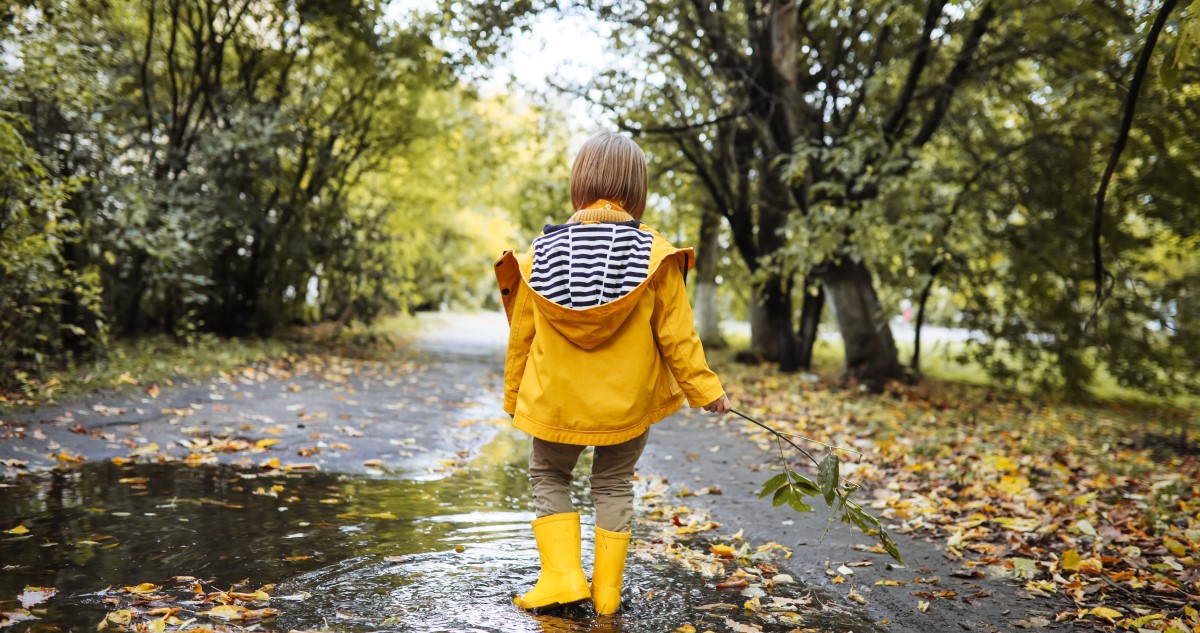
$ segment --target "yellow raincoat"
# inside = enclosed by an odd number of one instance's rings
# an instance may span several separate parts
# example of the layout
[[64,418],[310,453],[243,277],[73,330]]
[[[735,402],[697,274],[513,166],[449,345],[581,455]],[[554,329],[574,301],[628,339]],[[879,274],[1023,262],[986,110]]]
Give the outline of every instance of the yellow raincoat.
[[[641,223],[637,228],[652,235],[647,277],[627,294],[609,302],[582,309],[568,308],[541,295],[529,285],[535,248],[521,255],[506,251],[496,264],[496,273],[510,329],[504,376],[504,410],[514,416],[514,426],[542,440],[580,445],[613,445],[640,436],[649,426],[679,410],[685,397],[691,406],[700,407],[716,401],[725,393],[717,376],[707,366],[683,282],[695,259],[691,248],[677,249],[651,228]],[[585,219],[582,224],[599,224],[581,210],[571,220]]]

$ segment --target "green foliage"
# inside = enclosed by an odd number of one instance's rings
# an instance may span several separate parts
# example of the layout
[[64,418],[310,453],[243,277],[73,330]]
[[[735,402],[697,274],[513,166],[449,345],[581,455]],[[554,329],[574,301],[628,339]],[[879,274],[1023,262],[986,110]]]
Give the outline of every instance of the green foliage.
[[[22,381],[46,360],[72,352],[82,352],[104,342],[105,330],[100,316],[98,279],[94,270],[81,271],[69,265],[62,255],[62,249],[77,246],[80,225],[64,204],[72,184],[53,178],[22,136],[24,120],[0,109],[0,376],[8,377],[0,381]],[[81,307],[80,311],[64,311],[66,305]],[[81,320],[92,324],[90,331],[81,326]]]
[[[560,215],[554,203],[565,189],[565,152],[558,124],[516,101],[482,100],[458,82],[444,52],[433,45],[434,17],[413,12],[392,21],[385,3],[348,1],[287,3],[242,0],[26,3],[7,14],[0,35],[8,61],[0,96],[10,222],[4,231],[6,275],[0,298],[19,327],[6,328],[5,363],[23,353],[30,368],[63,359],[63,351],[103,343],[108,328],[125,337],[161,332],[191,341],[210,331],[225,335],[267,334],[291,323],[371,321],[382,315],[445,303],[476,305],[484,295],[492,256],[517,240],[507,211],[518,208],[529,219]],[[55,335],[59,320],[69,336]]]
[[878,519],[865,510],[857,503],[851,500],[850,496],[857,488],[840,477],[838,470],[839,458],[831,450],[818,464],[818,480],[814,482],[785,465],[781,473],[764,482],[758,498],[764,499],[770,496],[775,507],[787,505],[797,512],[813,512],[813,507],[803,500],[807,497],[823,497],[828,505],[835,513],[831,520],[838,519],[844,524],[856,526],[866,534],[875,537],[886,552],[899,562],[904,563],[897,545]]

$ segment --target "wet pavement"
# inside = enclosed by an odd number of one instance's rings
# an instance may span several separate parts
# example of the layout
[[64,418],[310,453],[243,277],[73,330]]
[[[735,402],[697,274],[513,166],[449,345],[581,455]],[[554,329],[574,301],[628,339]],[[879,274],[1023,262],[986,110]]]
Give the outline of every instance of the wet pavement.
[[[822,541],[826,514],[781,512],[754,494],[768,475],[767,456],[733,429],[736,421],[686,410],[656,426],[639,469],[639,506],[621,613],[600,619],[586,605],[534,616],[511,605],[511,596],[529,588],[537,579],[538,559],[528,522],[533,518],[525,469],[529,438],[509,427],[498,393],[507,330],[501,314],[434,317],[424,332],[389,364],[330,359],[287,359],[223,374],[211,380],[126,396],[97,393],[83,401],[0,415],[0,595],[0,625],[19,632],[112,629],[177,630],[220,625],[215,606],[226,600],[266,617],[232,621],[230,630],[576,632],[771,631],[999,631],[1028,612],[1015,588],[997,582],[952,580],[953,567],[933,544],[897,535],[911,568],[893,568],[884,556],[862,553],[863,534],[836,528]],[[979,599],[921,612],[907,587],[879,587],[880,580],[940,576],[957,592],[979,592]],[[584,517],[584,566],[591,556],[591,511],[581,477],[573,493]],[[744,549],[738,561],[708,554],[714,542]],[[843,564],[857,565],[843,585],[830,572]],[[682,493],[719,485],[724,494],[693,497]],[[58,592],[44,601],[27,587],[50,587]],[[37,617],[14,624],[18,612]]]
[[[58,593],[38,619],[16,625],[14,631],[89,630],[119,607],[138,613],[155,606],[180,607],[185,616],[206,611],[194,594],[195,580],[214,588],[245,585],[247,593],[267,582],[277,616],[262,623],[263,630],[563,632],[606,631],[644,632],[669,631],[688,622],[704,623],[701,606],[729,602],[731,593],[715,589],[713,581],[667,560],[635,556],[628,567],[624,610],[616,618],[598,618],[585,606],[534,617],[512,606],[510,597],[537,582],[538,562],[529,532],[528,485],[522,468],[528,448],[526,438],[502,428],[459,471],[432,478],[373,477],[325,472],[285,472],[221,465],[95,463],[23,477],[0,495],[0,522],[22,524],[29,533],[0,538],[0,554],[5,566],[0,596],[16,596],[27,586],[54,587]],[[846,610],[825,609],[806,617],[811,626],[838,626],[821,630],[875,630]],[[157,584],[156,599],[145,602],[118,587]],[[658,538],[656,526],[642,522],[634,537],[641,542]],[[799,585],[774,595],[800,597],[811,593]],[[586,507],[582,486],[574,490],[579,507]],[[585,534],[590,532],[590,513],[585,512]]]

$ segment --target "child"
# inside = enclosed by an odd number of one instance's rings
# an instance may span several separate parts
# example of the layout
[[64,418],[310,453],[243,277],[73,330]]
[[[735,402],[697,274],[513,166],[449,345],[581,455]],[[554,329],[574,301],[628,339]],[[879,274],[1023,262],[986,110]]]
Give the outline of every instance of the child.
[[[514,419],[514,425],[534,436],[529,464],[537,518],[532,525],[541,560],[541,573],[535,588],[513,600],[521,608],[536,609],[582,602],[590,597],[598,614],[612,614],[618,609],[633,514],[632,476],[652,424],[679,410],[685,397],[691,406],[725,414],[731,408],[717,375],[707,366],[683,282],[695,259],[691,249],[676,249],[654,230],[639,222],[646,204],[647,166],[643,152],[630,138],[605,132],[586,141],[576,158],[571,172],[571,197],[576,213],[563,225],[548,225],[523,256],[506,251],[495,267],[510,330],[504,377],[504,408]],[[596,509],[595,560],[590,589],[582,569],[580,519],[569,498],[573,467],[585,446],[595,446],[590,492]]]

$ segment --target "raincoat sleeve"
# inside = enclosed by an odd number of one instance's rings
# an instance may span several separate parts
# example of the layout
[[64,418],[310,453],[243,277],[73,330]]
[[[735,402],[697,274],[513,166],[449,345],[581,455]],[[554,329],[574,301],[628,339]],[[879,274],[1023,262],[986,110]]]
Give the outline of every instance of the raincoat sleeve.
[[652,325],[659,350],[692,407],[701,407],[716,401],[725,393],[718,376],[707,365],[702,344],[694,328],[693,313],[687,297],[682,269],[669,262],[663,262],[661,271],[655,275],[655,303],[652,318]]
[[528,289],[518,290],[514,303],[514,309],[510,325],[510,331],[504,371],[504,411],[515,416],[517,395],[524,372],[535,331],[534,327],[533,306]]
[[496,264],[496,274],[501,293],[501,298],[510,327],[504,374],[504,411],[515,416],[517,395],[524,372],[534,334],[533,304],[528,289],[521,280],[521,260],[511,252],[506,252]]

